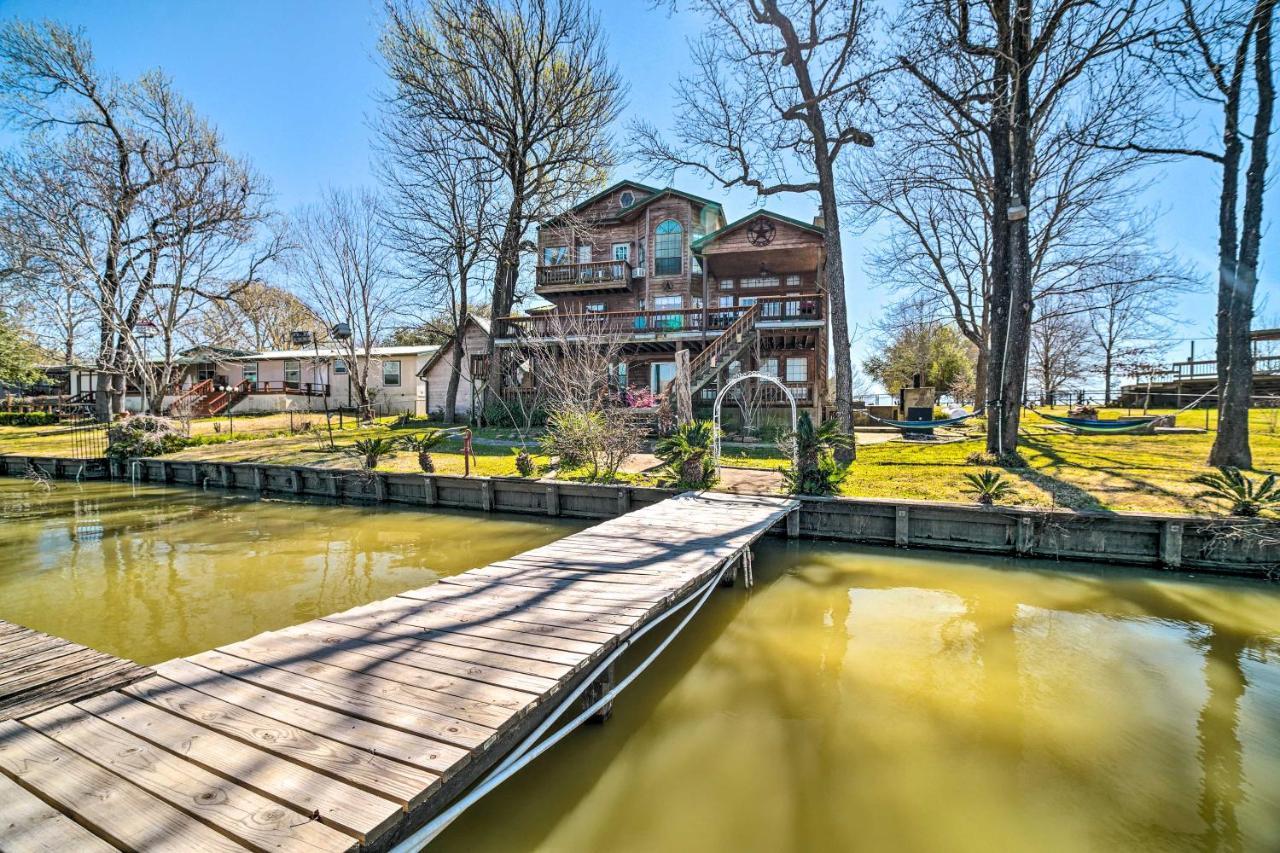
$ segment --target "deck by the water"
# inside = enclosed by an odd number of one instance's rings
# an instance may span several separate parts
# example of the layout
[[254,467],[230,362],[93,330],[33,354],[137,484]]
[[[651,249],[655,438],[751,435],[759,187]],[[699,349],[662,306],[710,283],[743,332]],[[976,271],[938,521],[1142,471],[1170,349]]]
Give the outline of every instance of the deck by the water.
[[152,670],[102,652],[0,619],[0,721],[28,716],[53,707],[115,689],[153,675]]
[[793,499],[688,493],[633,512],[520,555],[392,598],[157,666],[153,677],[0,724],[0,850],[76,849],[216,850],[231,849],[336,850],[385,847],[439,812],[515,746],[621,642],[719,573],[757,538],[799,507]]

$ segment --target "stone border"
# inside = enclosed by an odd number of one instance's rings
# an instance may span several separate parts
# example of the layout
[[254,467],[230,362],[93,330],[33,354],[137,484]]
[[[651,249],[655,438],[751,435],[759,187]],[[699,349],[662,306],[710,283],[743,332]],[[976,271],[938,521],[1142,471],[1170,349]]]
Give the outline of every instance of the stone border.
[[[805,538],[905,547],[1199,571],[1271,579],[1280,578],[1280,524],[1271,521],[1163,514],[1090,512],[1022,507],[983,507],[969,504],[897,499],[804,497],[795,534]],[[0,455],[0,474],[23,475],[30,465],[55,479],[132,479],[131,469],[144,481],[326,498],[346,502],[381,503],[595,519],[610,518],[673,496],[675,490],[623,485],[601,485],[508,477],[469,477],[379,472],[369,476],[353,470],[265,464],[143,459],[127,462]],[[775,533],[788,532],[781,523]]]

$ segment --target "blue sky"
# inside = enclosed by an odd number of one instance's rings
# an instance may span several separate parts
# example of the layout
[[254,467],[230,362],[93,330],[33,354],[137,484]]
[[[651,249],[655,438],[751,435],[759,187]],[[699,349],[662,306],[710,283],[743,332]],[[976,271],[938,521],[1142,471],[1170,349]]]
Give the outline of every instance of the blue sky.
[[[371,184],[369,120],[384,82],[375,53],[381,4],[362,0],[111,0],[0,0],[0,17],[53,18],[65,24],[84,27],[102,68],[126,78],[157,66],[173,77],[179,90],[219,127],[232,149],[246,156],[272,181],[281,208],[287,211],[315,199],[321,187]],[[696,34],[697,18],[653,12],[645,0],[595,0],[613,57],[631,90],[626,116],[643,115],[668,125],[674,102],[672,90],[688,56],[687,39]],[[1182,299],[1179,338],[1199,338],[1197,356],[1212,352],[1214,299],[1209,285],[1215,265],[1217,179],[1208,163],[1190,162],[1166,166],[1139,205],[1154,204],[1163,212],[1157,230],[1160,241],[1205,272],[1205,292]],[[890,296],[867,279],[861,256],[873,233],[846,235],[846,273],[852,320],[864,334]],[[1280,299],[1276,298],[1280,245],[1271,228],[1264,243],[1259,322],[1280,320]],[[724,200],[728,217],[736,218],[756,205],[752,192],[727,194],[687,177],[680,186]],[[805,197],[771,198],[769,208],[807,221],[816,212],[816,199]],[[1268,221],[1275,222],[1280,198],[1273,185]],[[865,334],[855,343],[854,358],[860,361],[868,348]],[[1188,344],[1179,342],[1171,355],[1185,358]],[[625,165],[617,177],[633,176]]]

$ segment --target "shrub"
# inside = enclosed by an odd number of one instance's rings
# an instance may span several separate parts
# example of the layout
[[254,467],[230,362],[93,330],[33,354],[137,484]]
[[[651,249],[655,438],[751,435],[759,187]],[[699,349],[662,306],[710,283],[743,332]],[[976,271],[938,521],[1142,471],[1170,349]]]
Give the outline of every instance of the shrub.
[[56,424],[59,419],[57,414],[50,412],[0,412],[0,426],[44,426]]
[[515,455],[515,466],[518,474],[522,477],[533,477],[536,473],[536,465],[532,457],[524,447],[513,448]]
[[359,457],[365,470],[371,471],[376,468],[381,457],[394,452],[397,442],[392,437],[375,437],[356,440],[350,447],[344,448],[344,452],[352,456]]
[[1221,500],[1230,504],[1229,514],[1242,517],[1256,517],[1264,511],[1280,504],[1280,492],[1276,475],[1270,474],[1259,482],[1247,477],[1237,468],[1226,466],[1218,468],[1218,473],[1201,474],[1190,478],[1190,482],[1207,487],[1195,497]]
[[716,465],[712,454],[716,428],[712,421],[700,420],[681,425],[670,435],[659,440],[655,449],[656,455],[666,464],[668,469],[675,478],[677,487],[691,489],[709,489],[716,481]]
[[989,506],[1013,494],[1013,485],[1000,473],[987,469],[979,473],[968,472],[963,475],[968,484],[964,491],[974,495],[978,503]]
[[107,454],[110,458],[120,460],[161,455],[179,450],[187,444],[179,423],[172,420],[151,415],[137,415],[114,423],[108,430],[109,445]]
[[845,473],[844,469],[834,460],[832,453],[837,448],[851,445],[853,437],[841,432],[838,421],[831,418],[815,428],[809,415],[806,411],[799,416],[796,430],[785,437],[784,446],[789,453],[794,446],[796,463],[783,473],[789,493],[821,496],[835,494]]
[[434,461],[431,455],[432,451],[448,438],[448,434],[438,429],[427,431],[418,435],[406,437],[400,440],[401,445],[408,451],[416,453],[419,466],[424,473],[435,473]]
[[541,438],[541,443],[545,453],[558,459],[558,464],[563,468],[578,468],[593,460],[599,443],[599,434],[603,431],[604,418],[599,412],[583,412],[575,410],[564,410],[553,414],[548,418],[547,429]]

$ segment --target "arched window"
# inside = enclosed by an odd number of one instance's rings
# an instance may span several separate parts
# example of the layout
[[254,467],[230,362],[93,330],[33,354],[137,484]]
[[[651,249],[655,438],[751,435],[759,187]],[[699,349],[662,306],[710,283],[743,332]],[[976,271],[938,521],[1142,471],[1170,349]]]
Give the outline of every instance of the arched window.
[[654,249],[654,272],[655,276],[678,275],[682,272],[683,241],[682,227],[679,222],[670,219],[662,222],[656,227]]

